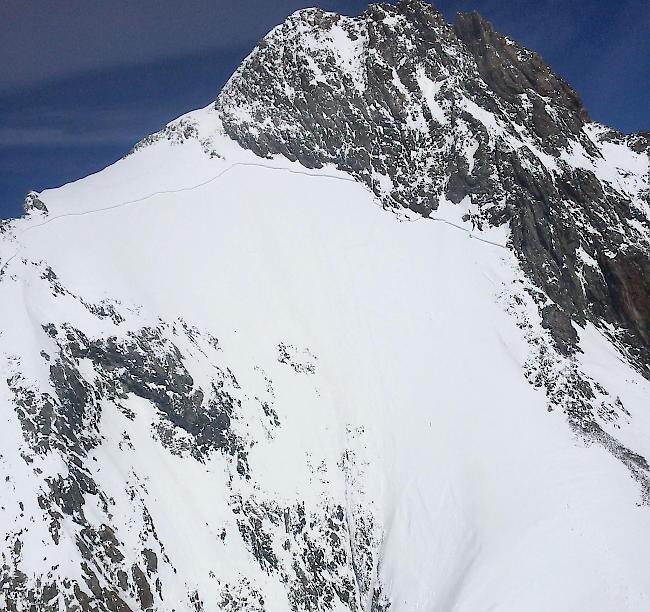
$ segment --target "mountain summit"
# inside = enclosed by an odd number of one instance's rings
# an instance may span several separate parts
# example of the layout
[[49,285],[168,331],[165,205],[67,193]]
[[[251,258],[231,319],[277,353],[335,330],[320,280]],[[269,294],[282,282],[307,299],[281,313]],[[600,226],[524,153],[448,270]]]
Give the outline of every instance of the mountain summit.
[[227,135],[264,158],[278,153],[309,168],[332,164],[368,185],[387,207],[408,208],[428,218],[444,201],[453,203],[474,228],[509,226],[511,244],[530,276],[558,306],[548,320],[558,342],[568,351],[576,337],[567,321],[603,320],[626,331],[624,340],[645,366],[650,365],[650,264],[648,257],[647,137],[626,136],[591,122],[577,94],[535,54],[497,33],[478,13],[460,14],[452,26],[432,6],[418,0],[404,0],[395,5],[372,5],[362,18],[348,18],[316,10],[300,11],[274,30],[240,67],[216,101]]
[[313,9],[300,10],[266,36],[236,71],[212,105],[179,118],[137,144],[129,155],[101,172],[60,188],[27,195],[24,217],[0,225],[0,393],[1,402],[0,608],[13,611],[190,612],[573,610],[645,610],[650,597],[650,508],[650,141],[647,134],[625,135],[592,121],[577,94],[534,53],[498,33],[478,13],[460,14],[453,25],[425,1],[403,0],[395,5],[371,5],[359,18]]

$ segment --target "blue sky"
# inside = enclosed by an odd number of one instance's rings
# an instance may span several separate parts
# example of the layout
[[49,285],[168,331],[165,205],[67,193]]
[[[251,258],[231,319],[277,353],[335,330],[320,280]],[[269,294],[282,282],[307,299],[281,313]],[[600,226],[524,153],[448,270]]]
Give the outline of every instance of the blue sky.
[[[17,215],[26,192],[57,186],[99,170],[123,156],[133,144],[180,114],[208,104],[245,55],[268,30],[299,8],[315,5],[347,14],[360,14],[368,3],[356,0],[237,0],[153,0],[94,2],[83,0],[1,0],[0,11],[0,218]],[[478,10],[500,30],[540,53],[553,68],[579,91],[593,118],[627,132],[650,129],[650,11],[646,0],[621,0],[613,3],[602,0],[441,0],[435,4],[451,20],[458,11]]]

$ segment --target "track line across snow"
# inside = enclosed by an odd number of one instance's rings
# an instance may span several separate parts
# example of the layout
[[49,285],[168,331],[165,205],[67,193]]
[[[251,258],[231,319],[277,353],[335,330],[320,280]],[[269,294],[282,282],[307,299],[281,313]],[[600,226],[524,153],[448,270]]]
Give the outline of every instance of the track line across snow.
[[[78,217],[104,212],[143,202],[159,195],[187,192],[203,187],[219,179],[236,167],[257,167],[277,171],[283,171],[294,174],[358,183],[354,178],[322,173],[314,173],[287,168],[252,162],[235,162],[210,178],[195,185],[169,190],[157,191],[141,197],[101,208],[78,212],[65,213],[48,218],[41,222],[28,227],[16,236],[16,240],[28,232],[63,218]],[[505,245],[477,236],[467,229],[450,221],[431,216],[409,221],[429,220],[441,222],[465,232],[472,238],[491,245],[506,249]],[[0,278],[8,265],[18,254],[22,245],[19,245],[17,251],[5,261],[0,270]]]

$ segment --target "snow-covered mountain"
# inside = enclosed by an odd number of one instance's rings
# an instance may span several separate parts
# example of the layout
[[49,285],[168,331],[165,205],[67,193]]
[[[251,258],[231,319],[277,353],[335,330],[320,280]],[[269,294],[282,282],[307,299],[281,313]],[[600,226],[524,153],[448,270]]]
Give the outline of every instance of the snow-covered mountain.
[[304,9],[273,30],[238,69],[212,106],[185,115],[137,145],[129,156],[94,176],[26,198],[24,217],[0,225],[0,482],[1,609],[16,611],[297,611],[642,611],[650,606],[650,170],[648,134],[625,135],[591,121],[576,93],[534,54],[497,32],[474,12],[449,25],[433,7],[418,0],[403,0],[396,5],[373,5],[358,18]]

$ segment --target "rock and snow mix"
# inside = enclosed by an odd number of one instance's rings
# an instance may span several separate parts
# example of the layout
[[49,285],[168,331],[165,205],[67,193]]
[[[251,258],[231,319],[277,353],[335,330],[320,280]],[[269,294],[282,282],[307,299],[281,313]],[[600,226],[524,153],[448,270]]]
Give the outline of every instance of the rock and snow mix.
[[306,610],[645,610],[650,600],[650,509],[649,259],[648,137],[627,137],[591,122],[575,93],[530,52],[498,34],[477,15],[462,15],[453,27],[426,3],[412,0],[372,7],[359,19],[303,10],[273,30],[236,72],[214,105],[182,117],[136,146],[132,154],[94,176],[26,198],[25,216],[0,227],[0,415],[1,608],[11,610],[301,611]]

